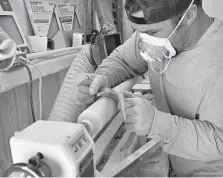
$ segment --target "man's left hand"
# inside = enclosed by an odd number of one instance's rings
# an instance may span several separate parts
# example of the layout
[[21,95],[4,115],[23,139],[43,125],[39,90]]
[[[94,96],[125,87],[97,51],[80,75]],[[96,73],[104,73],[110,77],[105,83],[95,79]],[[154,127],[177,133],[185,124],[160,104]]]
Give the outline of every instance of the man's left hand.
[[[148,135],[150,131],[154,117],[155,112],[153,107],[150,102],[150,101],[147,100],[137,96],[132,93],[125,91],[120,95],[124,95],[124,102],[126,118],[125,124],[128,131],[134,132],[139,135],[144,136]],[[121,105],[120,103],[120,105],[119,108]]]

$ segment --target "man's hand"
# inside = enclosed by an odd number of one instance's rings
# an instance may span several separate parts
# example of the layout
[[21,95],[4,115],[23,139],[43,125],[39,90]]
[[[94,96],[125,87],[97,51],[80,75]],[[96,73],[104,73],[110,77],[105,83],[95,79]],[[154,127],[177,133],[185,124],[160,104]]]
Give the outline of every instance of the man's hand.
[[134,132],[139,135],[144,136],[148,135],[150,131],[154,117],[155,113],[154,109],[150,102],[148,100],[138,97],[130,92],[125,91],[119,95],[124,95],[125,108],[126,120],[125,122],[126,128],[129,131]]
[[95,73],[83,73],[77,76],[77,87],[74,88],[73,95],[75,102],[81,105],[90,104],[94,102],[95,96],[101,87],[109,87],[108,83],[108,79],[106,76],[94,74]]
[[112,86],[110,86],[108,77],[104,75],[100,75],[94,74],[96,75],[94,79],[89,88],[89,92],[91,96],[92,94],[92,96],[97,94],[100,88],[101,89],[102,87],[106,87],[110,88]]

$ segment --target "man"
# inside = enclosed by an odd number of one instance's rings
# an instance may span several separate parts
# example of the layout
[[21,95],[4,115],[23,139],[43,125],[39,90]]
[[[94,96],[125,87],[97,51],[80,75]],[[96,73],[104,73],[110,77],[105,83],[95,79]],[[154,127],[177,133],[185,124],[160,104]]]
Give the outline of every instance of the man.
[[[149,71],[149,77],[153,91],[157,108],[153,108],[149,101],[139,98],[128,92],[124,92],[127,118],[126,126],[137,134],[152,137],[160,136],[163,141],[163,149],[169,156],[173,172],[178,176],[223,176],[223,65],[223,24],[217,19],[210,18],[204,11],[202,7],[202,0],[127,0],[125,5],[127,13],[134,29],[136,31],[129,40],[119,47],[107,58],[103,62],[97,69],[92,83],[89,87],[89,97],[93,97],[102,86],[107,86],[112,87],[124,81],[137,75],[142,75]],[[159,37],[154,39],[151,37]]]

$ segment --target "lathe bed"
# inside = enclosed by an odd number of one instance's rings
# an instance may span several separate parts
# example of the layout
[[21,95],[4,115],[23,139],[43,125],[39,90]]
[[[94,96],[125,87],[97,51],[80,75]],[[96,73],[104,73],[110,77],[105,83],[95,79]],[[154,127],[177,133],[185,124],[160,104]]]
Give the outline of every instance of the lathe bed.
[[[108,172],[126,158],[127,155],[131,154],[139,148],[139,143],[135,143],[135,148],[133,152],[129,153],[120,150],[123,146],[124,143],[128,140],[130,133],[126,131],[122,122],[122,115],[119,113],[113,120],[111,123],[95,144],[95,162],[98,176],[108,175]],[[151,159],[149,166],[145,168],[147,173],[139,173],[142,175],[136,175],[134,176],[153,177],[168,177],[169,171],[169,166],[166,161],[165,160],[165,155],[161,157],[163,160],[156,162],[157,153],[160,153],[160,147],[155,146],[145,154],[147,158]],[[132,172],[137,169],[137,166],[140,166],[140,162],[144,155],[142,157],[129,165],[129,166],[120,172],[115,173],[113,172],[111,176],[132,177]],[[161,164],[168,165],[166,167]],[[160,171],[160,167],[162,167],[162,171]],[[138,164],[136,163],[138,160]]]

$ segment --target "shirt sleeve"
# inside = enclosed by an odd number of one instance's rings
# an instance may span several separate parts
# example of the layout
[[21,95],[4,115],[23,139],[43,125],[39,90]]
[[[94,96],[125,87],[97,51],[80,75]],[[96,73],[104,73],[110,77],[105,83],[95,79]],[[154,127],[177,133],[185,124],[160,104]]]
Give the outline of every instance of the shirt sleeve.
[[163,148],[167,153],[187,159],[202,161],[209,161],[218,160],[222,159],[223,155],[223,81],[223,73],[222,68],[220,72],[215,72],[218,74],[212,77],[213,81],[209,83],[206,93],[200,106],[198,112],[199,116],[199,120],[191,120],[184,118],[161,112],[155,109],[156,112],[149,136],[149,137],[160,136],[163,141]]
[[102,64],[98,67],[95,73],[100,74],[102,74],[108,76],[110,83],[111,81],[111,86],[115,86],[119,84],[127,79],[140,75],[144,74],[148,70],[148,66],[147,62],[142,59],[139,53],[138,44],[138,34],[134,33],[131,38],[127,40],[124,44],[115,49],[107,58],[103,60]]

